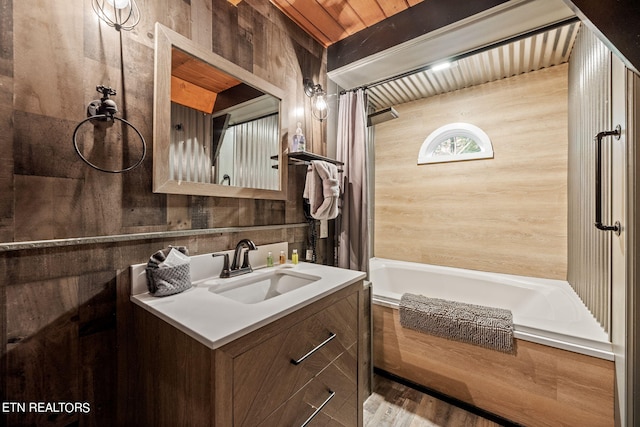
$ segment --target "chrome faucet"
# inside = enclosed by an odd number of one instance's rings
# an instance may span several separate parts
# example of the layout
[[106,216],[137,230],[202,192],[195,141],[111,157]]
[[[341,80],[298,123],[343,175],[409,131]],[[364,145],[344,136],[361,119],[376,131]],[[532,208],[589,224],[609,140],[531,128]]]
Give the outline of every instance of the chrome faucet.
[[[222,278],[228,278],[249,273],[253,271],[249,261],[249,251],[253,250],[257,250],[257,246],[249,239],[243,239],[238,242],[235,249],[233,260],[231,266],[229,266],[229,254],[219,254],[215,253],[211,256],[224,256],[224,264],[220,276]],[[240,258],[242,255],[242,251],[246,246],[246,250],[244,254],[243,262],[239,266]]]
[[[257,246],[249,239],[241,239],[237,244],[235,249],[233,261],[231,266],[231,270],[248,269],[251,273],[252,269],[249,262],[249,251],[253,250],[257,250]],[[239,263],[242,250],[246,246],[247,250],[244,254],[243,264],[239,267]]]

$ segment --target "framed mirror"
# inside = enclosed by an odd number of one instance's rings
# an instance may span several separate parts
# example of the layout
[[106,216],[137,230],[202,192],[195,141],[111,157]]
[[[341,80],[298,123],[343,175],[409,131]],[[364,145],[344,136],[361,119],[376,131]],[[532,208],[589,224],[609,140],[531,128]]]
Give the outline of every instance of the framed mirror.
[[282,133],[281,118],[284,91],[239,66],[204,48],[161,24],[156,23],[155,68],[154,80],[153,157],[153,191],[157,193],[286,200],[286,161],[284,156],[287,145]]

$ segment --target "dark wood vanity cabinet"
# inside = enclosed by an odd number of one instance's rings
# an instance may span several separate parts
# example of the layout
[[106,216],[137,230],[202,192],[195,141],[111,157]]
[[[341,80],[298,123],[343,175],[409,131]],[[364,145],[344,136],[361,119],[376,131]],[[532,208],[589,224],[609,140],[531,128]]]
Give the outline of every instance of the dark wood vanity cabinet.
[[279,426],[300,426],[313,417],[307,425],[362,427],[363,382],[367,375],[362,361],[366,349],[361,338],[364,332],[362,280],[320,299],[215,350],[210,349],[166,322],[139,307],[134,308],[138,369],[137,390],[140,405],[132,414],[132,421],[138,425],[177,425],[231,427]]

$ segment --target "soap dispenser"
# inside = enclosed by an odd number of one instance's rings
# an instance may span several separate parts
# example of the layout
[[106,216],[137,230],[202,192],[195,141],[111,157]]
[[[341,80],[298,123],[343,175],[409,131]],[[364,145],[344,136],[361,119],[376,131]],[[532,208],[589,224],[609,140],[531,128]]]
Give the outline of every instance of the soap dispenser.
[[299,123],[298,121],[295,135],[293,136],[293,140],[292,151],[295,152],[302,152],[306,151],[306,143],[305,136],[303,135],[300,121]]

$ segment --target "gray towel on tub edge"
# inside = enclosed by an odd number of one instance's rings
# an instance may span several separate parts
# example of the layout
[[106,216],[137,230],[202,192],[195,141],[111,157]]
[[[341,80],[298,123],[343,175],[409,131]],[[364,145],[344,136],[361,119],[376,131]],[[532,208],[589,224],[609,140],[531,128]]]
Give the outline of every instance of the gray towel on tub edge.
[[399,309],[400,313],[400,322],[403,327],[441,337],[484,347],[507,353],[513,353],[515,349],[513,334],[513,317],[510,310],[499,308],[482,306],[406,293],[401,298]]

